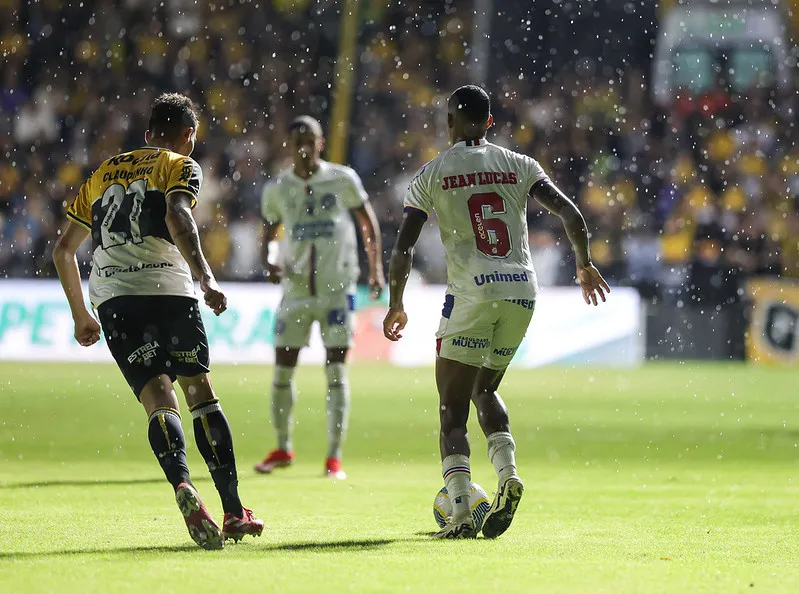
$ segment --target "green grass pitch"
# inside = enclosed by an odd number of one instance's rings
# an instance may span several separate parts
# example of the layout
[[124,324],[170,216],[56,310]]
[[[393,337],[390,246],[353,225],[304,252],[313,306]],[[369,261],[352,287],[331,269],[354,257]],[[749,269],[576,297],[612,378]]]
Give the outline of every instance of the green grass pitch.
[[[267,396],[271,379],[271,367],[215,367],[214,381],[235,433],[243,501],[267,522],[264,536],[209,553],[193,545],[147,443],[144,413],[113,366],[5,364],[0,365],[0,592],[449,592],[633,592],[799,592],[798,463],[799,396],[795,372],[722,365],[649,365],[637,370],[569,369],[511,370],[503,386],[518,447],[519,468],[528,488],[511,531],[496,541],[436,542],[427,536],[435,527],[430,505],[441,484],[437,444],[437,405],[431,369],[402,369],[361,365],[351,370],[353,416],[344,460],[350,479],[338,483],[320,478],[325,451],[324,376],[320,368],[302,367],[298,372],[299,398],[295,439],[298,464],[271,477],[256,476],[251,467],[273,444]],[[192,474],[208,505],[221,520],[220,504],[193,442],[189,417],[184,415]],[[472,417],[473,478],[490,493],[497,487],[476,422]]]

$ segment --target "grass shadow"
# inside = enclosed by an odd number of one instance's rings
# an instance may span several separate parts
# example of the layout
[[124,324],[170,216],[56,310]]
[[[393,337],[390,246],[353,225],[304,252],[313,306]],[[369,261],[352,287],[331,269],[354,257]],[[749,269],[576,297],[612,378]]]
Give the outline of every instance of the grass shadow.
[[102,549],[104,548],[86,549],[67,549],[33,552],[24,552],[4,551],[0,552],[0,560],[9,559],[34,559],[64,556],[75,556],[101,554],[122,554],[142,552],[146,553],[150,552],[155,553],[186,552],[195,550],[200,551],[202,550],[195,545],[184,544],[184,545],[142,546],[125,547]]
[[[117,554],[122,555],[134,553],[171,553],[194,552],[201,554],[209,554],[195,545],[186,544],[182,545],[141,546],[106,548],[66,549],[32,552],[24,552],[4,551],[0,552],[0,560],[7,560],[43,559],[50,557]],[[306,551],[331,552],[344,551],[371,550],[397,542],[403,539],[364,539],[360,540],[351,540],[316,542],[282,543],[269,544],[265,546],[246,547],[250,552],[291,551],[301,552]],[[242,545],[232,545],[237,547]]]
[[400,541],[400,539],[364,539],[360,540],[350,540],[318,542],[283,543],[258,547],[273,551],[312,551],[317,550],[321,552],[349,551],[358,549],[363,550],[369,550],[395,543]]
[[[164,477],[150,477],[152,478],[87,479],[77,480],[73,479],[20,482],[0,481],[0,489],[14,489],[64,487],[122,486],[142,484],[156,484],[165,482]],[[315,475],[295,475],[287,477],[294,481],[335,482],[321,474]],[[192,477],[192,483],[210,482],[210,478],[206,476]],[[266,476],[263,480],[269,480]]]
[[[116,479],[94,479],[72,480],[68,479],[62,480],[51,480],[27,482],[0,482],[0,489],[15,489],[38,488],[61,487],[93,487],[140,485],[166,483],[164,477],[152,477],[150,478],[134,478],[128,479],[124,478]],[[210,478],[204,477],[196,478],[192,477],[192,483],[198,483],[209,482]]]

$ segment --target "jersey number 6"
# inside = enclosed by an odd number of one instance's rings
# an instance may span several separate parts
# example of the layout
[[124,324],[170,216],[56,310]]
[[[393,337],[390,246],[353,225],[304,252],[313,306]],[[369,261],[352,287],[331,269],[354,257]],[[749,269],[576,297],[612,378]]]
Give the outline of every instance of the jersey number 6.
[[509,230],[507,226],[497,215],[505,214],[505,204],[503,198],[494,192],[473,194],[467,202],[471,222],[475,235],[477,249],[485,255],[495,258],[506,258],[512,249]]

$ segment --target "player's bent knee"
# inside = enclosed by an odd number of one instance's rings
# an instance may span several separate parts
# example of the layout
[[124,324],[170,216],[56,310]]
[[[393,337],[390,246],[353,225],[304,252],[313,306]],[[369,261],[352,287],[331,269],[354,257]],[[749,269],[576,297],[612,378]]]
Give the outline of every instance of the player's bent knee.
[[138,396],[139,400],[143,405],[148,416],[154,411],[160,408],[169,408],[178,409],[178,404],[177,397],[171,379],[166,374],[161,374],[150,379],[144,386]]
[[187,404],[190,408],[202,403],[211,401],[217,398],[211,383],[209,374],[203,373],[195,376],[187,377],[179,376],[178,381],[184,394],[185,399]]

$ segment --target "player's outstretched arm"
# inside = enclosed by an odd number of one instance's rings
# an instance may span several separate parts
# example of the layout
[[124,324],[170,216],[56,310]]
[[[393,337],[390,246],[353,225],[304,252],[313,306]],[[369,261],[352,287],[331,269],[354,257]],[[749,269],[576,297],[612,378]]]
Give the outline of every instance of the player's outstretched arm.
[[414,212],[406,212],[403,219],[391,256],[389,270],[389,310],[384,320],[383,327],[385,337],[395,342],[402,337],[400,333],[407,323],[407,315],[405,314],[403,300],[406,283],[411,271],[414,249],[425,221],[425,217]]
[[226,308],[226,298],[220,289],[202,251],[198,229],[191,211],[194,198],[187,192],[175,191],[167,195],[167,210],[165,220],[171,236],[181,254],[188,264],[194,276],[199,280],[201,288],[205,296],[205,303],[219,316]]
[[384,277],[382,259],[382,239],[379,224],[373,208],[367,201],[363,206],[353,211],[357,219],[369,263],[369,286],[372,298],[377,299],[382,293],[384,285]]
[[262,264],[265,271],[267,281],[274,284],[280,284],[282,277],[282,271],[280,267],[270,262],[271,256],[270,252],[272,243],[277,237],[281,222],[276,223],[265,221],[264,226],[264,232],[262,256]]
[[610,288],[599,272],[591,262],[588,231],[584,218],[575,204],[549,180],[545,179],[535,184],[530,191],[530,195],[550,212],[558,216],[562,222],[575,254],[577,267],[577,278],[582,290],[584,299],[587,304],[598,305],[598,297],[602,302],[606,301],[605,293],[610,293]]
[[100,326],[86,307],[83,294],[79,270],[76,255],[77,250],[89,234],[88,229],[68,219],[54,247],[53,256],[54,264],[71,311],[74,323],[74,336],[77,342],[83,346],[91,346],[100,339]]

